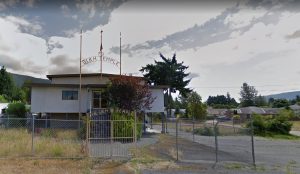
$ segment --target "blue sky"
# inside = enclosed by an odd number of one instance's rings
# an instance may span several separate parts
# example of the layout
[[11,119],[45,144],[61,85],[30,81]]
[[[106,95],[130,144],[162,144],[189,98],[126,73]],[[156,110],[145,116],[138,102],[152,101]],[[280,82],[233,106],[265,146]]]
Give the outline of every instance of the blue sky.
[[[118,59],[119,55],[119,33],[122,32],[122,67],[123,73],[141,75],[138,70],[143,66],[159,59],[159,52],[170,58],[175,51],[178,59],[188,65],[192,80],[189,86],[195,90],[205,99],[210,95],[225,94],[229,92],[235,99],[239,97],[240,86],[245,82],[255,86],[259,93],[263,95],[300,89],[300,69],[300,1],[294,0],[258,0],[192,1],[174,1],[170,0],[160,1],[133,0],[125,1],[112,1],[65,0],[57,1],[35,0],[9,0],[0,2],[0,63],[6,66],[9,71],[44,78],[46,74],[69,73],[77,73],[79,69],[79,37],[80,29],[83,28],[83,57],[87,57],[97,55],[100,43],[100,31],[103,30],[104,55]],[[99,72],[99,62],[82,67],[84,72]],[[110,73],[119,73],[118,68],[105,62],[103,72]]]

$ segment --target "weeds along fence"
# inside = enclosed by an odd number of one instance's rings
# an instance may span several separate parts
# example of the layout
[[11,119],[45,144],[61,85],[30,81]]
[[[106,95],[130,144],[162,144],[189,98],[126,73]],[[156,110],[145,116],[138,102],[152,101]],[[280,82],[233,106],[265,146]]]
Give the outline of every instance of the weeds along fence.
[[93,157],[97,158],[126,157],[130,157],[132,149],[136,148],[136,142],[142,137],[142,124],[138,124],[135,118],[114,117],[113,119],[104,114],[105,117],[99,116],[94,116],[88,119],[78,120],[45,119],[30,117],[32,118],[16,118],[13,116],[0,117],[0,158],[21,157],[54,158],[74,158]]
[[182,161],[195,161],[195,160],[216,162],[229,161],[242,162],[256,165],[255,164],[254,142],[252,129],[243,127],[242,125],[234,125],[232,121],[222,122],[215,121],[202,122],[190,120],[174,120],[168,122],[168,134],[176,138],[175,143],[175,149],[176,155],[173,157],[177,160]]
[[45,119],[23,118],[19,118],[8,117],[4,118],[0,118],[0,158],[15,157],[49,157],[62,158],[60,157],[75,158],[82,157],[86,156],[85,140],[83,134],[86,132],[83,132],[83,122],[79,120],[65,120]]

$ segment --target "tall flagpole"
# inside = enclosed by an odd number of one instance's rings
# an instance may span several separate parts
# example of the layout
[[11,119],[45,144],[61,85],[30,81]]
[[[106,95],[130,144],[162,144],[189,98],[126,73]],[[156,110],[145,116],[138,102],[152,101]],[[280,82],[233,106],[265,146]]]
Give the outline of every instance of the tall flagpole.
[[102,36],[103,30],[101,30],[101,36],[100,34],[101,39],[100,37],[101,41],[100,48],[100,53],[99,51],[100,55],[100,67],[101,79],[102,77],[102,69],[103,55],[103,49],[102,40]]
[[122,72],[122,65],[121,52],[122,48],[121,50],[121,40],[122,36],[121,35],[121,31],[120,34],[120,76]]
[[82,81],[81,82],[82,78],[81,80],[82,76],[82,73],[81,75],[82,71],[82,30],[81,28],[80,39],[80,65],[79,80],[79,94],[78,99],[79,97],[79,119],[77,120],[80,120],[81,114],[81,89],[82,85],[81,87],[82,83],[81,85]]

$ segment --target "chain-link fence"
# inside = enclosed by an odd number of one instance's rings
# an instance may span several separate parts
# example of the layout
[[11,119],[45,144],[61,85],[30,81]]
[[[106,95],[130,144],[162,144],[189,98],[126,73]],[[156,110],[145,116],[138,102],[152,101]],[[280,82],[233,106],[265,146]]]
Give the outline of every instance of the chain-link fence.
[[231,121],[219,122],[215,120],[208,121],[202,122],[185,119],[181,119],[175,120],[168,120],[168,128],[166,132],[170,135],[175,139],[176,154],[174,158],[181,161],[209,161],[213,162],[228,161],[245,162],[243,163],[255,164],[254,148],[252,130],[241,125],[236,125]]
[[66,157],[70,158],[83,157],[86,155],[85,140],[82,134],[84,134],[83,129],[83,122],[79,120],[60,120],[50,119],[24,118],[15,118],[12,116],[8,116],[4,118],[0,118],[0,157],[53,157],[57,158]]

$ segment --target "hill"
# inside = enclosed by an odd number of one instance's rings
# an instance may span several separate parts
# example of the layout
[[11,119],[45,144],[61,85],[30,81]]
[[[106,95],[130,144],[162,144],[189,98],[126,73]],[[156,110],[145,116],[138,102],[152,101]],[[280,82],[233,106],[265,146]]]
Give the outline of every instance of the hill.
[[16,86],[20,87],[27,81],[34,83],[50,83],[50,80],[45,79],[37,78],[31,76],[23,75],[18,74],[10,73],[13,78],[14,82],[15,82]]
[[285,99],[290,100],[295,99],[298,94],[300,97],[300,91],[295,91],[291,92],[287,92],[276,94],[268,95],[264,97],[268,100],[269,98],[280,99]]

